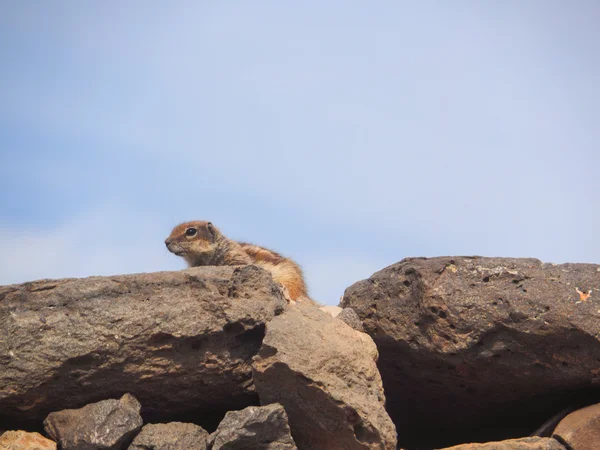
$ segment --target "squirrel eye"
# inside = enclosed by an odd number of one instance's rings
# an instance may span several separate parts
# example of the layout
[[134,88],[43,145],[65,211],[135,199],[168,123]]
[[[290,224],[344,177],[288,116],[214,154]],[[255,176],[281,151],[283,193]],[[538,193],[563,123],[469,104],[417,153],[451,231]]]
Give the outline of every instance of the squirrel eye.
[[197,231],[195,228],[187,228],[185,232],[186,236],[190,236],[189,237],[196,235]]

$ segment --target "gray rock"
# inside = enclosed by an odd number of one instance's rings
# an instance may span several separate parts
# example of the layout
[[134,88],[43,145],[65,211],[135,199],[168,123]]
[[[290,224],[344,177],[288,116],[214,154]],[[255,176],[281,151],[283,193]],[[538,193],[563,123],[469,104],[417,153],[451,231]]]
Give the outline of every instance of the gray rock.
[[[544,264],[535,259],[463,257],[405,259],[346,289],[341,306],[353,308],[363,321],[366,332],[374,338],[380,353],[379,366],[388,400],[388,410],[397,426],[400,446],[442,447],[457,442],[490,441],[528,434],[555,413],[589,395],[589,388],[600,386],[600,319],[600,266],[589,264]],[[423,436],[422,429],[430,432]]]
[[464,444],[446,448],[440,450],[567,450],[559,442],[552,438],[528,437],[529,438],[513,439],[493,442],[483,443]]
[[364,328],[361,320],[357,313],[351,308],[344,308],[336,317],[354,329],[358,331],[364,332]]
[[288,416],[293,438],[299,449],[351,450],[356,449],[396,449],[396,434],[394,426],[384,408],[385,398],[378,370],[376,366],[377,350],[371,338],[311,306],[298,303],[267,324],[267,331],[261,350],[254,363],[254,377],[256,388],[262,404],[277,403],[282,404]]
[[212,450],[242,450],[246,449],[267,450],[296,450],[297,448],[291,436],[287,416],[283,407],[277,403],[260,407],[248,407],[239,411],[231,411],[227,413],[215,432],[211,436]]
[[254,266],[235,267],[201,267],[172,272],[77,279],[45,280],[0,288],[0,423],[18,423],[23,420],[40,421],[51,411],[78,407],[100,399],[117,397],[129,391],[143,403],[145,420],[160,422],[194,411],[211,417],[258,403],[251,377],[251,362],[261,345],[265,323],[283,310],[286,304],[281,292],[268,273]]
[[553,433],[553,437],[562,442],[571,450],[587,450],[600,447],[600,404],[595,404],[575,411],[566,416],[557,426]]
[[163,424],[149,424],[145,425],[129,447],[128,450],[205,450],[208,448],[207,443],[209,436],[208,432],[201,427],[190,423],[172,422]]
[[143,422],[140,413],[141,405],[131,394],[125,394],[118,400],[110,399],[87,405],[79,409],[65,410],[51,413],[44,421],[44,427],[47,434],[60,445],[61,450],[87,450],[104,449],[117,450],[125,448],[142,426]]

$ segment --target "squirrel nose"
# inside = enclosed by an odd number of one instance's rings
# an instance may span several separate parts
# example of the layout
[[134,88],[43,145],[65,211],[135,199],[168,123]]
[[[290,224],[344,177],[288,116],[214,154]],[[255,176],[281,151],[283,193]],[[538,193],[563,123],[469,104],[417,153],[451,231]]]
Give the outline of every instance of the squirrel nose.
[[171,242],[171,240],[172,239],[168,238],[165,240],[165,244],[168,248],[168,246]]

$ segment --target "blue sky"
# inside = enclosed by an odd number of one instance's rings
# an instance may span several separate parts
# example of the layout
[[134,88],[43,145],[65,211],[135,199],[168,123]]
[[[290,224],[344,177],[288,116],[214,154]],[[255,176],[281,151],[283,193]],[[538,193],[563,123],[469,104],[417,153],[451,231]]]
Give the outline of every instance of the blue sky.
[[180,269],[185,263],[167,252],[162,242],[175,224],[189,219],[212,220],[227,236],[272,248],[297,260],[304,268],[312,295],[322,303],[335,304],[347,286],[407,256],[468,255],[534,257],[550,262],[600,262],[599,162],[600,122],[600,5],[594,1],[503,1],[345,2],[192,2],[4,2],[0,28],[0,285],[41,278],[72,277]]

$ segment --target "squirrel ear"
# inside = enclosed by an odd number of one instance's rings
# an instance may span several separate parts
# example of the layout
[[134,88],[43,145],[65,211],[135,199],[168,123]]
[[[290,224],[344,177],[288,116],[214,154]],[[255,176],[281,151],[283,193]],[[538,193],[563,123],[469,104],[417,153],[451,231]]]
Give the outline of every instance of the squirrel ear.
[[211,235],[214,237],[216,236],[216,231],[212,223],[210,222],[207,223],[207,228]]

